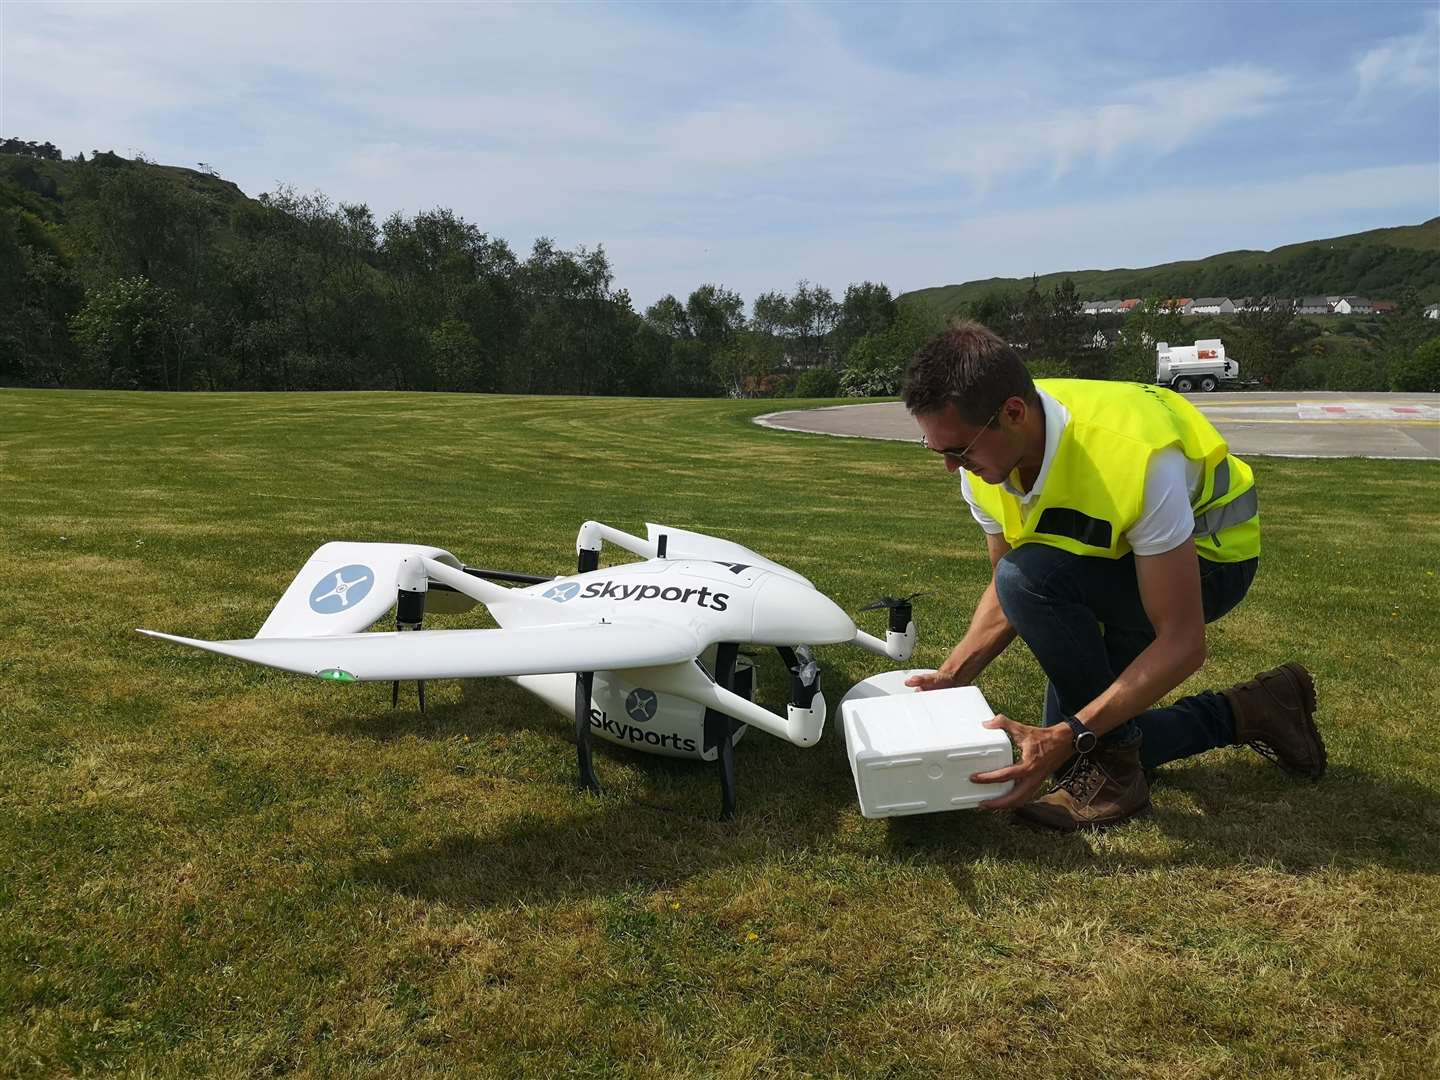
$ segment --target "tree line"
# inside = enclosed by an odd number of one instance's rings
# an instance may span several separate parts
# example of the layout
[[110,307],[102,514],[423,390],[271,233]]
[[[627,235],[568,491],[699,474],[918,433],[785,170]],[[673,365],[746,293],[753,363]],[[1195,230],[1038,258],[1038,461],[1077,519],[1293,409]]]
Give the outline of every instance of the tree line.
[[[195,172],[99,152],[65,161],[54,146],[11,139],[0,175],[0,384],[174,390],[364,389],[677,396],[888,395],[898,392],[909,356],[947,320],[927,303],[897,301],[884,283],[855,282],[839,297],[810,282],[758,295],[748,309],[738,292],[713,282],[638,310],[615,281],[604,247],[565,249],[542,237],[525,256],[446,208],[378,220],[368,207],[282,188],[251,201],[207,167]],[[968,304],[964,313],[994,328],[1019,348],[1036,374],[1150,380],[1156,342],[1221,336],[1250,376],[1284,389],[1303,381],[1336,389],[1379,389],[1397,383],[1439,324],[1420,320],[1414,297],[1402,297],[1402,314],[1382,321],[1347,321],[1346,334],[1324,334],[1279,301],[1226,320],[1179,316],[1156,297],[1123,317],[1086,317],[1072,280],[1044,290],[1034,278],[1025,290],[994,289]]]
[[215,185],[180,182],[197,174],[99,153],[65,162],[62,177],[26,164],[11,168],[0,190],[0,381],[7,384],[176,390],[391,389],[547,394],[736,395],[838,392],[847,354],[863,341],[867,357],[881,347],[899,348],[899,311],[887,285],[855,283],[840,298],[809,282],[759,295],[748,312],[740,295],[719,283],[702,284],[682,299],[669,294],[640,312],[615,281],[604,247],[565,249],[542,237],[525,257],[447,208],[378,220],[368,207],[283,188],[255,199],[225,198]]

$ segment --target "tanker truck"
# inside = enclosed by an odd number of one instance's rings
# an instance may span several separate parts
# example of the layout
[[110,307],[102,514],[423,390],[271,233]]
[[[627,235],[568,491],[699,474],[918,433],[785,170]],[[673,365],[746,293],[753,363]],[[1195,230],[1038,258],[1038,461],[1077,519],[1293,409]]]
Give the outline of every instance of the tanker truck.
[[1238,383],[1240,376],[1238,362],[1226,358],[1224,346],[1220,339],[1202,339],[1189,346],[1172,346],[1165,342],[1157,342],[1157,358],[1156,383],[1170,387],[1183,394],[1198,390],[1208,392],[1215,391],[1221,382]]

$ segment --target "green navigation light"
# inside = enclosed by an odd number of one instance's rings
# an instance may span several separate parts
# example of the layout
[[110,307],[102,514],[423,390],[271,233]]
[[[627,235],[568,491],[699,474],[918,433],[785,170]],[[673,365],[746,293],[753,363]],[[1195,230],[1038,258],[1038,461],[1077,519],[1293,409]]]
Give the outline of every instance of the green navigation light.
[[332,668],[323,670],[318,673],[318,677],[325,680],[348,683],[357,681],[356,677],[352,674],[341,669]]

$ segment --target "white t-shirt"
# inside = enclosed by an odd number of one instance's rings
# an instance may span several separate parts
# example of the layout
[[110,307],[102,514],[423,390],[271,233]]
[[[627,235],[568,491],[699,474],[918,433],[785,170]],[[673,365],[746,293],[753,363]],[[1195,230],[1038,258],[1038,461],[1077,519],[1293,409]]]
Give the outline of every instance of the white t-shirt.
[[[1179,447],[1170,447],[1152,456],[1148,468],[1141,516],[1124,535],[1136,555],[1156,555],[1172,550],[1191,537],[1194,527],[1191,499],[1200,489],[1203,479],[1203,462],[1189,460]],[[1014,473],[1003,482],[1003,488],[1020,499],[1022,514],[1028,514],[1043,489],[1062,433],[1071,419],[1067,408],[1044,390],[1037,387],[1046,422],[1044,456],[1034,484],[1028,492],[1019,491]],[[988,534],[1002,534],[1003,526],[978,506],[972,493],[969,472],[961,471],[961,490],[975,519]]]

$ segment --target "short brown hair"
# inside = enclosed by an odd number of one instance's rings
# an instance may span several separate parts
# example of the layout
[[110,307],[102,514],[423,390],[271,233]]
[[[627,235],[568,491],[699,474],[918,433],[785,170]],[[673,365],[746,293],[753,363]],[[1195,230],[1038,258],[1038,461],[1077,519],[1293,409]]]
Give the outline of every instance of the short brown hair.
[[1018,396],[1029,402],[1037,401],[1037,396],[1031,375],[1015,351],[991,330],[975,321],[960,321],[916,350],[908,366],[904,396],[905,405],[912,414],[927,414],[954,403],[962,419],[971,424],[982,424],[988,421],[1011,396]]

